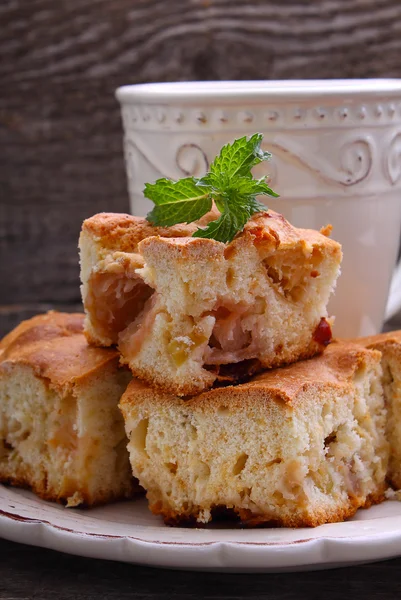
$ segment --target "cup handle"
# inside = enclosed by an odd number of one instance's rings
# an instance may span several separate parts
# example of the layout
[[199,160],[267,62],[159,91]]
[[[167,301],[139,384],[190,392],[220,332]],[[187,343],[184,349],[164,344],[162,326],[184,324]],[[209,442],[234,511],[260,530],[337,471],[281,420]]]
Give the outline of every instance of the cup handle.
[[393,275],[390,288],[389,296],[386,308],[385,317],[385,321],[386,321],[393,317],[401,308],[401,258],[395,269]]

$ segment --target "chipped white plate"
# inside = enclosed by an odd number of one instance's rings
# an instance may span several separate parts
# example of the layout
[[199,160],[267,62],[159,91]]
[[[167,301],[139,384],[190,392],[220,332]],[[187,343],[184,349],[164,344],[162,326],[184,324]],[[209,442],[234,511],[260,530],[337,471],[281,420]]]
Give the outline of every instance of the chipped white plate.
[[158,567],[211,571],[266,572],[309,570],[336,567],[386,559],[401,555],[401,502],[389,501],[366,510],[360,510],[353,519],[343,523],[325,525],[312,529],[241,529],[231,525],[202,529],[172,528],[165,526],[161,520],[149,513],[145,498],[92,509],[66,509],[59,505],[43,501],[29,492],[0,485],[0,537],[14,541],[82,556],[120,561]]

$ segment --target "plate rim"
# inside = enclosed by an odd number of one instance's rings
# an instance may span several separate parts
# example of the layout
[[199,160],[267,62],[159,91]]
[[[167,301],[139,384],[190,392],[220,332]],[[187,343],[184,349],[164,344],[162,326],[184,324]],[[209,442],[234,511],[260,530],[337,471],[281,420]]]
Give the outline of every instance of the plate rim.
[[[326,534],[316,538],[311,537],[303,539],[283,542],[265,541],[219,540],[184,542],[186,541],[166,541],[154,539],[150,540],[128,534],[124,535],[116,535],[74,530],[50,521],[46,519],[41,519],[14,514],[0,509],[0,534],[2,522],[7,521],[16,522],[29,525],[39,525],[53,529],[62,533],[106,540],[129,540],[151,545],[187,547],[201,547],[225,544],[239,546],[268,547],[285,547],[322,541],[351,542],[363,541],[363,543],[374,542],[376,538],[381,540],[386,536],[391,538],[395,537],[399,537],[401,543],[401,529],[390,532],[378,532],[363,536],[353,536],[351,535],[338,537]],[[385,519],[392,517],[381,517]],[[182,531],[187,528],[181,528]]]
[[[401,555],[401,526],[383,531],[367,532],[361,536],[345,535],[338,537],[325,533],[320,537],[281,541],[239,540],[224,539],[204,540],[169,540],[147,539],[129,534],[114,534],[80,530],[79,524],[72,529],[57,522],[57,517],[52,515],[41,518],[23,515],[20,505],[14,514],[0,507],[0,536],[12,541],[84,557],[111,560],[146,566],[186,570],[228,572],[290,572],[304,570],[313,570],[348,566],[393,558]],[[378,519],[392,519],[391,514]],[[19,496],[23,504],[25,496]],[[39,499],[40,503],[50,504]]]

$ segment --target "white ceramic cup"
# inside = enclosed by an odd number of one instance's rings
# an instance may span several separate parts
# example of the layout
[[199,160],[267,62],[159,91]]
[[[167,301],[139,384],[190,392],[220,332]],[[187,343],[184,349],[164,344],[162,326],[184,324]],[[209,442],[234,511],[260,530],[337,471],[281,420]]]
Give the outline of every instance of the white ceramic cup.
[[132,214],[145,215],[152,205],[143,195],[144,184],[162,177],[176,179],[190,175],[201,176],[223,144],[241,136],[259,132],[264,135],[263,148],[272,152],[274,159],[255,168],[255,175],[270,174],[272,188],[281,195],[278,199],[268,199],[268,206],[280,212],[295,226],[319,229],[330,222],[333,226],[333,237],[342,243],[344,255],[341,277],[328,311],[336,316],[335,334],[344,338],[380,332],[384,319],[393,315],[401,307],[401,268],[397,267],[392,280],[401,231],[401,79],[360,80],[203,82],[147,84],[120,87],[116,92],[122,108],[125,154]]

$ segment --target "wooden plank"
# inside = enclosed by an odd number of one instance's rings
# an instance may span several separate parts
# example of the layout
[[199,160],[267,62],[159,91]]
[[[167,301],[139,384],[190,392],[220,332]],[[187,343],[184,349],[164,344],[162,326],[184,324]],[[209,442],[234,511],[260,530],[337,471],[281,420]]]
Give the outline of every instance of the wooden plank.
[[33,600],[39,598],[45,600],[91,600],[95,598],[102,600],[154,599],[161,600],[229,599],[276,600],[333,600],[341,597],[348,598],[351,590],[353,600],[393,600],[401,595],[401,581],[400,576],[401,558],[393,560],[361,566],[331,570],[299,573],[258,574],[178,572],[164,569],[157,570],[139,566],[77,557],[0,540],[0,550],[2,557],[0,564],[0,598],[7,600]]
[[0,339],[14,328],[23,320],[28,319],[35,315],[44,313],[50,310],[57,310],[61,312],[82,312],[83,310],[81,303],[67,304],[41,303],[39,304],[16,305],[8,306],[0,306]]
[[81,222],[85,217],[102,210],[127,211],[128,203],[122,153],[120,116],[113,92],[118,85],[143,81],[232,79],[401,76],[401,3],[397,0],[323,0],[318,3],[301,0],[290,0],[286,2],[229,0],[82,0],[55,2],[51,0],[4,0],[0,5],[0,82],[0,303],[77,302],[79,298],[76,244]]
[[0,540],[0,548],[3,558],[0,564],[0,598],[14,600],[53,599],[64,600],[87,600],[96,598],[100,600],[157,599],[191,600],[200,598],[217,600],[224,599],[241,600],[245,598],[256,600],[268,599],[273,600],[314,600],[322,598],[330,600],[348,596],[351,589],[353,600],[392,600],[401,594],[401,581],[399,575],[401,559],[343,569],[302,573],[256,574],[179,572],[164,569],[158,570],[132,565],[77,557]]

